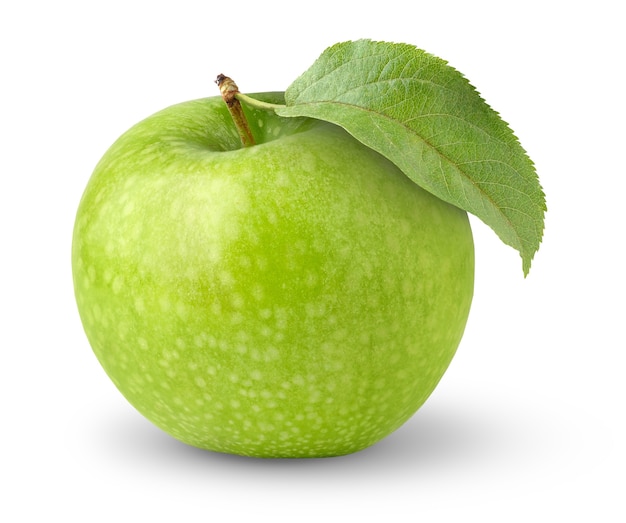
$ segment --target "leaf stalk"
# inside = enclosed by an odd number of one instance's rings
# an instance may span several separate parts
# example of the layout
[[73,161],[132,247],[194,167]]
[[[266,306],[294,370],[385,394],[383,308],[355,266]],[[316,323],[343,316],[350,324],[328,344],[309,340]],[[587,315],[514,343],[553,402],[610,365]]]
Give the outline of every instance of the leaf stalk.
[[235,95],[236,99],[254,108],[263,110],[274,111],[278,109],[286,107],[285,105],[281,104],[277,104],[266,102],[261,101],[237,91]]

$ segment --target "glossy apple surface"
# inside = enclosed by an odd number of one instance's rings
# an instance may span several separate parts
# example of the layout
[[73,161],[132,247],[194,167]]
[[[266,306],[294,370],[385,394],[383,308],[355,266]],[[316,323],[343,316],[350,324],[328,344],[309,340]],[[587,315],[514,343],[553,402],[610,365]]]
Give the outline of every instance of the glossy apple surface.
[[[72,259],[76,300],[87,337],[103,368],[130,403],[153,423],[185,443],[214,451],[261,457],[315,457],[347,454],[372,445],[399,427],[423,404],[443,375],[461,340],[473,295],[474,255],[472,236],[466,213],[424,192],[385,159],[357,142],[337,126],[312,120],[286,120],[266,111],[246,109],[258,145],[243,149],[224,102],[218,97],[177,104],[146,119],[125,133],[100,160],[80,202],[74,229]],[[274,102],[282,100],[280,92],[256,96]]]

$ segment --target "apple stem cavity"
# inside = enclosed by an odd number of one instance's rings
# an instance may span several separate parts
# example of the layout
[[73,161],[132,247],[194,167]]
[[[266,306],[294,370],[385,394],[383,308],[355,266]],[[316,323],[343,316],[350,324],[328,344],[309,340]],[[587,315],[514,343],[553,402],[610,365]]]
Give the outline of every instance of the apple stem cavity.
[[219,88],[223,99],[227,106],[232,117],[242,142],[243,147],[253,146],[255,141],[247,120],[237,96],[239,90],[235,82],[231,78],[219,73],[215,81]]

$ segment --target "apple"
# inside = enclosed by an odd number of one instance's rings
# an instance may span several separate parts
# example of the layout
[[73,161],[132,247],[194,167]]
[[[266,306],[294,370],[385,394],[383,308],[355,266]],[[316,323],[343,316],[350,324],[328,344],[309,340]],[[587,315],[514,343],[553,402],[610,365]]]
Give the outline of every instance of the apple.
[[[216,97],[181,103],[157,113],[131,128],[110,147],[95,169],[78,207],[73,236],[72,263],[75,295],[84,330],[98,360],[118,389],[140,413],[181,442],[213,451],[259,457],[322,457],[349,454],[374,444],[405,423],[428,398],[446,370],[460,342],[467,320],[473,293],[474,247],[467,213],[421,190],[390,162],[354,139],[340,127],[312,119],[286,119],[264,109],[244,108],[256,145],[243,147],[223,98]],[[282,92],[254,95],[264,102],[281,103]]]

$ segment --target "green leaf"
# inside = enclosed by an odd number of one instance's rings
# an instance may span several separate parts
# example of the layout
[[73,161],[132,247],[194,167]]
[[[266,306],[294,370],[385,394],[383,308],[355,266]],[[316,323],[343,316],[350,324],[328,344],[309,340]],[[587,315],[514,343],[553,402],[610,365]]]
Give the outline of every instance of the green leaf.
[[532,162],[506,123],[484,101],[463,75],[442,60],[410,45],[361,40],[337,44],[327,49],[312,66],[289,87],[285,94],[286,106],[275,110],[279,115],[289,117],[304,116],[329,121],[342,127],[364,144],[380,153],[394,163],[414,182],[443,200],[477,216],[493,229],[503,242],[518,250],[522,258],[524,275],[528,273],[532,259],[540,244],[544,228],[545,198]]

